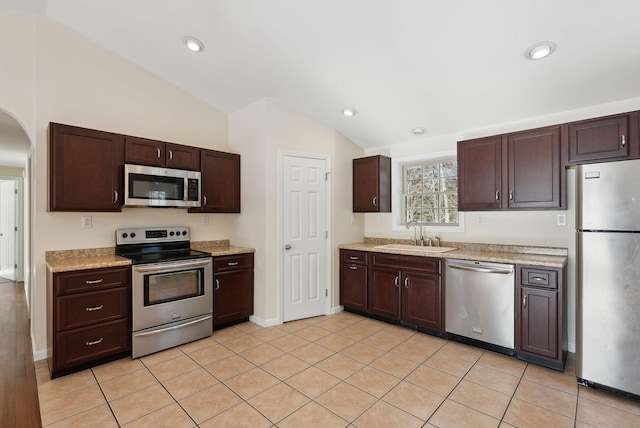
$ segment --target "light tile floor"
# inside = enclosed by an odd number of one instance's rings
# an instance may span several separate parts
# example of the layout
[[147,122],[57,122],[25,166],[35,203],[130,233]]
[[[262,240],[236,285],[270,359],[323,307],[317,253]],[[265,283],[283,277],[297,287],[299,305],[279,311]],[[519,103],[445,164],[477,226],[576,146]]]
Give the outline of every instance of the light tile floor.
[[263,328],[249,322],[215,332],[212,337],[138,359],[127,358],[50,381],[45,360],[36,364],[42,421],[46,427],[284,427],[546,427],[640,427],[640,403],[577,385],[571,360],[564,374],[494,353],[343,312],[335,315],[291,322],[277,327]]

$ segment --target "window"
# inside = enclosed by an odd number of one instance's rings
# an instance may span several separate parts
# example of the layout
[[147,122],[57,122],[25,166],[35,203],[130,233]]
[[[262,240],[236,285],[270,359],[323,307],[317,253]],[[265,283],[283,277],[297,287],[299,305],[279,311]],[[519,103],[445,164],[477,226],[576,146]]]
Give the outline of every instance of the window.
[[403,197],[404,225],[410,221],[415,221],[428,225],[445,225],[457,226],[459,218],[457,196],[458,189],[457,172],[457,163],[455,158],[451,159],[432,160],[424,162],[407,164],[403,165]]

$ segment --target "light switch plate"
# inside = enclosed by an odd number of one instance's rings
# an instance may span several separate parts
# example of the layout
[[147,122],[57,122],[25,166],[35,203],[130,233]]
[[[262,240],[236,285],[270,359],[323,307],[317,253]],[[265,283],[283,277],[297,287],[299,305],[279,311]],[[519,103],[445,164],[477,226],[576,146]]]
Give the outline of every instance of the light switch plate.
[[557,217],[557,225],[560,226],[566,226],[566,215],[564,214],[558,214]]

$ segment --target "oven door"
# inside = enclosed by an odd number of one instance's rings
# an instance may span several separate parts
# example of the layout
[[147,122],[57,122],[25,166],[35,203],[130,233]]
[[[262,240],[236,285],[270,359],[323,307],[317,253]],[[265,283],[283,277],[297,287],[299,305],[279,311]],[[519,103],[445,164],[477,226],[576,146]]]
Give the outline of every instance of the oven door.
[[133,331],[162,325],[206,314],[211,314],[213,309],[213,280],[212,257],[179,261],[149,264],[134,265],[132,269],[133,281]]

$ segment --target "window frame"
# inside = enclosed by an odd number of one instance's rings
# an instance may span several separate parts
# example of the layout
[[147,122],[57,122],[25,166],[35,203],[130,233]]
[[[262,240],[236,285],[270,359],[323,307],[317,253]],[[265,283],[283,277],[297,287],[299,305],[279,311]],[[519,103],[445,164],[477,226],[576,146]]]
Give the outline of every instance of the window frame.
[[[457,151],[454,149],[450,150],[444,150],[436,152],[402,156],[392,156],[392,212],[391,227],[394,232],[406,232],[406,220],[403,206],[404,202],[404,178],[403,173],[405,165],[435,162],[447,159],[455,159],[457,163]],[[422,226],[425,233],[465,233],[465,213],[458,210],[458,224],[442,224],[429,223]]]

